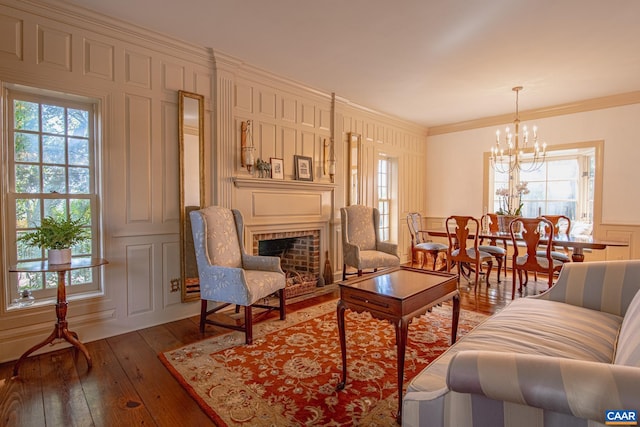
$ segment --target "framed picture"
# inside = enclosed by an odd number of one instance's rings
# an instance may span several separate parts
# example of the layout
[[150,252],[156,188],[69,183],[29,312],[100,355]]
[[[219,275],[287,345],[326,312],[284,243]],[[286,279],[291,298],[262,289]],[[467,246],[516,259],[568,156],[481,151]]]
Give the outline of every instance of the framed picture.
[[270,157],[271,169],[271,178],[274,179],[284,179],[284,172],[283,159]]
[[294,155],[295,179],[305,181],[313,181],[312,158],[304,156]]

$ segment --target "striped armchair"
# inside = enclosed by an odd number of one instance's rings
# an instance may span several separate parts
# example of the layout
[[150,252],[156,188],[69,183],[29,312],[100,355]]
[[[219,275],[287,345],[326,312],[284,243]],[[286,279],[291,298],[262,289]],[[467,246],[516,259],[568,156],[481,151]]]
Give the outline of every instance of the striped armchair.
[[640,291],[640,260],[565,264],[556,285],[541,295],[518,299],[480,325],[448,350],[410,382],[403,403],[403,426],[409,426],[599,426],[605,424],[605,411],[619,409],[640,410]]

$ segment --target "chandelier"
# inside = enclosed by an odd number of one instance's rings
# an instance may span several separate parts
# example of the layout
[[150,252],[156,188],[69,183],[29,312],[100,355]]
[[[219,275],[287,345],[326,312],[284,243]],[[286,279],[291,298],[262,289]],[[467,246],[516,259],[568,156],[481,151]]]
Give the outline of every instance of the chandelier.
[[532,129],[532,135],[529,134],[529,130],[525,124],[520,134],[519,104],[519,92],[524,88],[521,86],[517,86],[511,89],[516,93],[516,111],[514,123],[514,130],[513,134],[508,126],[505,131],[502,145],[500,129],[496,131],[496,140],[495,145],[491,147],[490,161],[493,168],[500,173],[511,173],[517,170],[527,172],[531,172],[539,169],[544,163],[546,155],[546,143],[539,144],[538,139],[538,131],[535,125]]

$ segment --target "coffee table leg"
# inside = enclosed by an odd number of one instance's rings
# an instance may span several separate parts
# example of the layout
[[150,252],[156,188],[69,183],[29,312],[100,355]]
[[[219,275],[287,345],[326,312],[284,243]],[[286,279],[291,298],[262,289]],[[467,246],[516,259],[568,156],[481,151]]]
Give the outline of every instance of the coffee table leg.
[[338,390],[342,390],[345,388],[347,376],[346,345],[346,337],[345,330],[344,313],[346,308],[341,299],[337,305],[337,317],[339,337],[340,343],[342,362],[342,381],[338,383],[336,389]]
[[402,410],[403,388],[405,356],[409,322],[401,318],[397,320],[395,325],[396,333],[397,355],[398,365],[397,369],[398,391],[398,411],[396,417],[398,424],[401,424]]
[[460,304],[460,300],[459,295],[456,294],[453,298],[453,304],[452,321],[451,342],[451,346],[456,342],[458,325],[459,321]]

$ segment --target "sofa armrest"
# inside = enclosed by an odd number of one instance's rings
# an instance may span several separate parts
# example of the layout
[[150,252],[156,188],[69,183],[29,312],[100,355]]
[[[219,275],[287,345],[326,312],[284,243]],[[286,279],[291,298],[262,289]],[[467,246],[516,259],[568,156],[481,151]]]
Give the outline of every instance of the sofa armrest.
[[628,305],[640,288],[640,260],[625,260],[623,261],[604,261],[579,263],[575,262],[565,263],[561,271],[556,284],[542,294],[530,297],[562,302],[591,309],[605,312],[621,316],[625,315]]
[[388,242],[382,242],[378,241],[376,244],[376,249],[379,251],[387,253],[392,255],[397,256],[398,252],[398,248],[397,244]]
[[491,399],[521,404],[604,423],[605,410],[626,409],[637,409],[639,401],[640,368],[546,356],[486,351],[461,351],[454,356],[450,362],[447,377],[447,385],[454,392],[483,395]]

